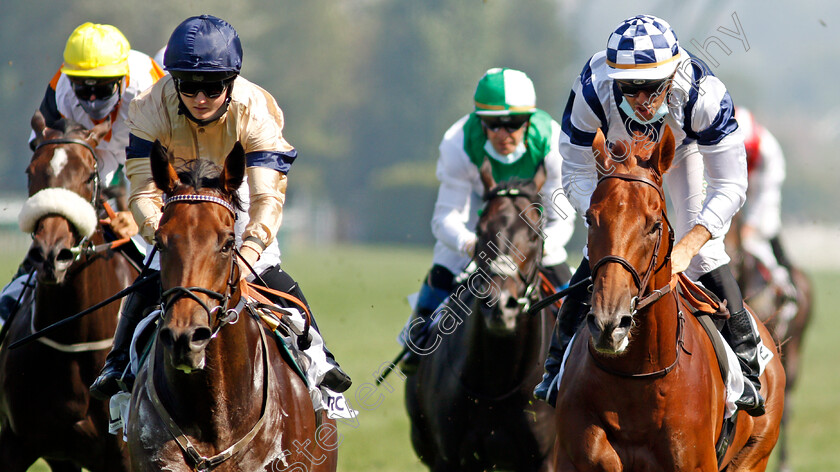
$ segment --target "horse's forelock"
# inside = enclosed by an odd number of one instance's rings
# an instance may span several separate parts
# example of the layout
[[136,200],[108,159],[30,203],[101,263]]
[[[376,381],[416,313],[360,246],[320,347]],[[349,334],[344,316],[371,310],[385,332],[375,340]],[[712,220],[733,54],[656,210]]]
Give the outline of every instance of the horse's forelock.
[[220,180],[221,168],[213,162],[206,159],[197,159],[183,162],[176,167],[179,179],[182,185],[190,188],[193,192],[197,193],[202,190],[212,190],[230,202],[236,209],[241,210],[243,204],[237,192],[233,192],[229,195],[224,189],[223,182]]

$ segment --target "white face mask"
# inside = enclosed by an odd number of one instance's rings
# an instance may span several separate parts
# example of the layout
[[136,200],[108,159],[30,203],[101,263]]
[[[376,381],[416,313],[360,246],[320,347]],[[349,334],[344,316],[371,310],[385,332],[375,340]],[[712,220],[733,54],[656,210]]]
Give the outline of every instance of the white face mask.
[[90,116],[92,120],[100,120],[104,118],[109,114],[120,99],[120,93],[117,92],[112,94],[111,96],[105,99],[96,99],[92,101],[79,99],[79,103],[86,113]]
[[510,164],[519,160],[525,153],[527,149],[524,143],[524,139],[518,144],[513,152],[506,155],[502,155],[496,151],[489,139],[485,142],[484,149],[490,157],[504,164]]
[[647,120],[642,120],[636,113],[630,105],[628,100],[622,96],[622,100],[619,106],[631,119],[641,124],[650,124],[661,120],[669,111],[668,104],[668,100],[664,100],[653,116],[653,117]]

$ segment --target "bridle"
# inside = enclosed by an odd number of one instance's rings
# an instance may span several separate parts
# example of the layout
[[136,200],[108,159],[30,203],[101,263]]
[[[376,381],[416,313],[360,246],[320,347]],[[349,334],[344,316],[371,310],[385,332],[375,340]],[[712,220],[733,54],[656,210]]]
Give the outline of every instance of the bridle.
[[[662,239],[662,229],[661,224],[658,230],[658,234],[651,259],[643,277],[639,276],[638,272],[632,264],[623,257],[615,255],[608,255],[603,257],[592,266],[592,280],[594,280],[598,269],[610,262],[617,263],[627,270],[632,276],[638,292],[631,300],[631,317],[635,317],[641,310],[653,304],[667,294],[672,292],[672,286],[670,281],[664,286],[644,294],[648,282],[653,275],[663,269],[669,260],[674,243],[674,233],[665,210],[665,197],[661,186],[648,178],[621,173],[614,173],[600,177],[598,184],[608,179],[613,178],[629,182],[639,182],[654,188],[662,199],[663,207],[661,214],[664,222],[668,227],[668,249],[666,255],[661,264],[657,268],[657,261]],[[661,377],[667,374],[675,368],[679,361],[681,352],[685,349],[682,337],[685,318],[678,309],[677,316],[676,342],[677,346],[674,361],[668,366],[653,372],[641,373],[629,373],[615,370],[605,365],[593,354],[591,344],[587,350],[595,364],[602,370],[608,373],[622,377],[640,379]]]
[[[274,381],[273,369],[270,365],[268,357],[268,343],[263,329],[258,328],[261,339],[263,370],[263,387],[260,417],[248,432],[232,445],[219,453],[209,457],[201,455],[187,436],[170,415],[161,401],[154,383],[154,346],[150,357],[146,384],[150,400],[157,413],[164,422],[169,433],[175,440],[194,470],[200,471],[211,470],[236,454],[244,450],[255,437],[265,422],[268,398],[272,395],[270,386]],[[238,285],[239,273],[235,268],[235,256],[232,256],[229,276],[224,293],[200,287],[175,286],[162,292],[161,313],[166,313],[166,305],[172,306],[177,300],[186,297],[196,301],[208,315],[212,331],[211,338],[215,337],[220,329],[227,324],[235,324],[238,320],[238,311],[228,306]],[[169,205],[179,203],[213,203],[224,207],[236,218],[236,211],[229,202],[219,197],[208,195],[176,195],[165,199],[164,212]],[[211,308],[195,293],[200,293],[220,302],[217,306]]]
[[616,255],[605,255],[592,266],[592,280],[594,280],[598,270],[608,263],[617,263],[630,273],[638,292],[631,300],[631,316],[635,316],[639,311],[655,302],[670,291],[670,284],[645,294],[644,292],[651,277],[662,269],[670,259],[670,255],[674,245],[674,233],[664,208],[665,197],[661,186],[648,178],[621,173],[614,173],[600,177],[598,184],[612,178],[630,182],[639,182],[654,188],[661,197],[663,204],[661,215],[664,223],[668,228],[668,249],[661,263],[657,268],[657,261],[662,240],[662,224],[658,229],[658,234],[650,261],[646,270],[641,278],[635,267],[623,257]]
[[[517,302],[522,308],[523,312],[528,312],[538,293],[537,289],[540,283],[539,270],[542,258],[542,250],[538,250],[536,258],[532,263],[531,268],[528,274],[524,274],[519,268],[517,263],[516,272],[520,279],[526,284],[525,289],[521,297],[517,297]],[[516,187],[502,185],[494,188],[486,192],[483,198],[485,204],[481,211],[482,215],[485,212],[490,202],[497,198],[510,198],[512,203],[516,198],[521,197],[526,199],[532,203],[537,203],[536,195]],[[503,255],[494,245],[492,249],[500,255]],[[474,256],[473,260],[480,259],[480,257]],[[518,211],[524,211],[519,208],[514,204]],[[517,212],[517,218],[522,216]]]
[[[211,329],[211,337],[215,337],[219,330],[227,324],[235,324],[238,319],[238,311],[229,305],[238,285],[239,274],[236,268],[235,256],[231,256],[229,275],[224,293],[201,287],[174,286],[162,292],[161,297],[161,313],[166,313],[166,306],[172,306],[180,299],[185,297],[193,300],[201,306],[207,314]],[[178,203],[204,203],[209,202],[222,206],[230,212],[235,220],[236,214],[234,207],[228,202],[222,198],[210,195],[176,195],[167,198],[164,203],[163,212],[170,205]],[[219,304],[211,308],[196,293],[202,294],[214,300],[218,300]]]
[[[92,157],[93,167],[93,171],[91,177],[88,182],[92,181],[93,186],[89,203],[95,209],[99,208],[98,203],[100,202],[101,184],[98,168],[98,160],[94,147],[84,140],[75,138],[58,138],[41,141],[35,148],[33,153],[48,145],[71,144],[81,145],[89,151]],[[88,237],[83,236],[76,245],[69,249],[73,257],[73,261],[78,261],[82,255],[92,255],[110,248],[110,244],[106,247],[97,248],[93,246]]]

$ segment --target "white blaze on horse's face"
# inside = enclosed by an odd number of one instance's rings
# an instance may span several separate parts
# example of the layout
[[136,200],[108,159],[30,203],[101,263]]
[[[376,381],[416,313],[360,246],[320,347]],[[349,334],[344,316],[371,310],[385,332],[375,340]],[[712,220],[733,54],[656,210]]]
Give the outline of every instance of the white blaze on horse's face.
[[68,156],[66,152],[63,148],[57,148],[54,152],[52,158],[50,162],[50,167],[54,176],[58,177],[68,162]]
[[490,270],[492,274],[501,276],[506,278],[516,276],[518,268],[517,266],[511,257],[505,254],[500,254],[490,262]]

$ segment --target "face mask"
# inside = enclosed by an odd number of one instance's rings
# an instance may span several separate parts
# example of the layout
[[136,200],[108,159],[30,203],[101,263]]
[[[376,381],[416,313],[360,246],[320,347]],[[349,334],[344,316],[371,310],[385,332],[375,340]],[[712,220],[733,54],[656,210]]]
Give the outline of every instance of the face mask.
[[100,120],[106,117],[111,111],[120,99],[120,93],[113,93],[110,97],[103,99],[97,99],[92,101],[84,100],[79,100],[80,105],[91,118],[93,120]]
[[506,155],[502,155],[497,152],[490,141],[491,140],[487,140],[484,145],[484,149],[490,157],[504,164],[510,164],[515,162],[521,158],[525,153],[527,149],[524,143],[524,140],[520,142],[512,153]]
[[667,100],[664,100],[651,119],[647,120],[643,120],[639,118],[627,100],[622,97],[622,100],[619,106],[631,119],[641,124],[648,124],[659,121],[667,115],[669,110],[668,107]]

